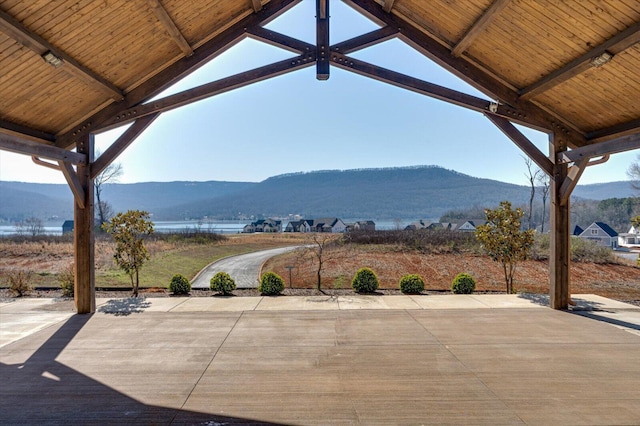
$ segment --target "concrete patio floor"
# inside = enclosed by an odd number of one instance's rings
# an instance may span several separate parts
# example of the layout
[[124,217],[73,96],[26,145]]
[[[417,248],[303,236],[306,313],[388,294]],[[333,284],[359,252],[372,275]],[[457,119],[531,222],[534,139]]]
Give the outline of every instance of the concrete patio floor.
[[440,296],[267,297],[195,298],[99,299],[96,315],[73,315],[71,303],[46,298],[0,301],[0,424],[329,424],[589,424],[640,424],[640,308],[592,295],[573,295],[579,307],[570,313],[545,308],[545,296],[507,295]]

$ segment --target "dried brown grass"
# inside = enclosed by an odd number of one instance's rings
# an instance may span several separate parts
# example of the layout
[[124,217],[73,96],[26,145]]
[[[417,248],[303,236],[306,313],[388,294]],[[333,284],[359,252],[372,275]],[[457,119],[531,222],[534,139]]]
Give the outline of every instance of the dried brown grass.
[[[506,291],[501,265],[491,260],[488,256],[466,253],[426,254],[414,251],[400,250],[396,247],[387,250],[382,246],[348,246],[331,248],[330,260],[326,261],[322,278],[322,286],[327,289],[336,288],[350,288],[351,280],[360,267],[369,267],[377,273],[381,289],[398,289],[400,277],[406,274],[419,274],[425,279],[425,290],[449,291],[454,277],[461,272],[467,272],[475,278],[477,283],[477,291]],[[631,264],[603,264],[574,262],[571,266],[571,293],[592,293],[618,299],[633,300],[640,299],[640,268]],[[298,252],[294,252],[272,258],[264,264],[263,271],[271,270],[282,276],[289,286],[289,273],[285,266],[293,264],[292,279],[294,288],[314,288],[316,284],[317,261]],[[548,261],[529,260],[518,264],[515,276],[515,286],[518,291],[537,293],[549,293],[549,270]]]

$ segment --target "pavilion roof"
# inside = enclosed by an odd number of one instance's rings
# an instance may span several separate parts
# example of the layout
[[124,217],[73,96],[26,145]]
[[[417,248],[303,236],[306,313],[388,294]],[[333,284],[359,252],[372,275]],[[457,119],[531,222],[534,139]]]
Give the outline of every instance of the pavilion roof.
[[[315,63],[318,56],[315,46],[265,30],[260,26],[296,4],[295,0],[140,0],[79,1],[75,0],[0,0],[0,135],[18,144],[26,140],[67,149],[73,147],[80,135],[112,127],[253,82]],[[569,146],[575,148],[640,134],[640,9],[636,0],[530,1],[482,0],[344,0],[382,26],[379,31],[331,47],[330,64],[420,92],[432,90],[410,79],[371,68],[346,56],[353,50],[396,36],[499,102],[498,116],[567,134]],[[189,92],[155,108],[145,102],[247,36],[297,51],[297,64],[277,63],[268,69],[195,92]],[[434,96],[467,105],[471,100],[436,90]],[[62,60],[58,67],[45,61],[45,57]],[[476,109],[488,109],[480,103]]]

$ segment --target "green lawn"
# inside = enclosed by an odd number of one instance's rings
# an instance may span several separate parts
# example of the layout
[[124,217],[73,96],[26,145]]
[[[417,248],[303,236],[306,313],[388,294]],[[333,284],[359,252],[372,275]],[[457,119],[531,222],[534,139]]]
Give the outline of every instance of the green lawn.
[[[282,242],[274,244],[256,243],[249,242],[241,244],[220,244],[208,245],[192,244],[176,249],[157,254],[144,264],[140,272],[140,287],[167,287],[173,275],[181,274],[191,280],[202,269],[210,263],[227,256],[237,255],[270,248],[282,246]],[[114,266],[105,271],[96,271],[96,287],[131,287],[129,276]]]

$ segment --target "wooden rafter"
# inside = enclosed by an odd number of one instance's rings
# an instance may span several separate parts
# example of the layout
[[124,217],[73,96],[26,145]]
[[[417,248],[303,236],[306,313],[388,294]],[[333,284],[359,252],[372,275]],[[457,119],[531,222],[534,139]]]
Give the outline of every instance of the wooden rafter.
[[330,70],[329,55],[330,57],[329,30],[329,0],[316,0],[316,55],[317,59],[316,66],[316,76],[318,80],[326,80],[329,78]]
[[586,134],[587,138],[591,143],[605,141],[636,133],[640,133],[640,119],[634,120],[616,125],[609,128],[602,129],[592,132]]
[[22,137],[32,139],[32,140],[46,144],[56,141],[56,136],[50,133],[34,129],[24,126],[8,121],[0,119],[0,133],[16,134]]
[[491,121],[529,157],[535,162],[537,166],[549,176],[553,176],[553,164],[546,155],[541,152],[535,145],[510,122],[505,118],[495,115],[485,113],[485,116]]
[[488,27],[491,23],[508,4],[509,4],[510,0],[494,0],[494,2],[490,5],[476,22],[471,26],[460,40],[454,47],[451,52],[453,56],[460,56],[473,42],[484,29]]
[[528,123],[536,127],[535,122],[544,122],[543,129],[550,130],[564,134],[571,146],[584,146],[587,142],[585,137],[559,118],[554,116],[531,102],[520,99],[517,91],[511,88],[495,77],[462,56],[458,57],[452,56],[449,48],[433,34],[428,35],[396,15],[385,13],[377,2],[373,0],[344,0],[351,6],[363,14],[386,25],[400,29],[398,37],[435,62],[472,86],[491,97],[518,110],[522,116],[509,118],[513,120],[518,117],[518,122]]
[[331,51],[345,54],[349,54],[386,41],[395,38],[399,32],[397,28],[387,26],[370,32],[336,44],[331,46]]
[[107,150],[90,165],[90,178],[94,179],[116,159],[131,143],[147,129],[160,114],[157,113],[137,119],[132,126],[127,129]]
[[[56,146],[67,148],[76,144],[78,140],[90,133],[104,128],[104,123],[112,120],[132,107],[141,104],[157,95],[198,68],[227,50],[245,37],[247,29],[262,25],[279,16],[300,2],[300,0],[270,0],[261,11],[250,15],[233,25],[195,50],[193,55],[182,58],[153,76],[128,93],[123,101],[111,104],[96,113],[73,129],[63,134],[57,135]],[[131,117],[130,122],[137,117]]]
[[395,0],[384,0],[383,9],[385,12],[390,13],[393,7]]
[[523,125],[544,129],[548,123],[535,117],[529,117],[525,111],[519,110],[503,104],[496,104],[490,101],[455,90],[451,89],[375,65],[337,53],[332,53],[332,64],[340,68],[387,83],[391,85],[415,92],[482,113],[500,116]]
[[640,133],[624,136],[610,141],[595,143],[582,147],[558,153],[556,161],[559,164],[576,162],[606,155],[628,151],[635,149],[640,149]]
[[0,149],[9,151],[21,154],[45,158],[57,161],[62,161],[74,164],[87,164],[87,157],[72,151],[36,142],[14,135],[0,133]]
[[252,8],[253,8],[254,12],[258,12],[262,9],[262,5],[261,0],[250,0]]
[[151,10],[163,26],[173,41],[177,44],[184,54],[186,56],[192,56],[193,51],[190,45],[181,32],[177,27],[175,23],[166,10],[162,5],[159,0],[146,0]]
[[31,50],[39,56],[43,56],[48,52],[52,53],[63,61],[62,69],[75,77],[78,77],[91,86],[106,93],[115,100],[120,100],[124,97],[121,90],[101,76],[77,62],[77,61],[67,54],[49,43],[41,37],[26,28],[11,16],[0,9],[0,30],[19,43]]
[[316,50],[314,45],[276,32],[265,28],[261,26],[256,26],[251,28],[247,28],[247,33],[249,37],[282,49],[298,54],[308,53],[312,53]]
[[288,59],[241,73],[193,88],[141,105],[136,106],[123,111],[111,120],[104,122],[98,130],[105,130],[123,125],[140,118],[153,114],[164,112],[208,98],[242,87],[290,72],[314,65],[316,59],[312,56],[302,55],[291,59]]
[[521,98],[526,100],[534,97],[552,88],[557,85],[574,77],[592,67],[591,60],[606,52],[614,56],[627,49],[640,41],[640,22],[637,22],[607,41],[556,70],[534,83],[520,91]]

